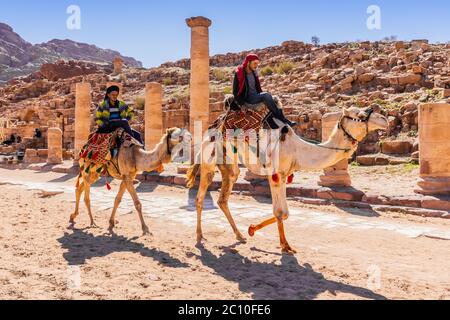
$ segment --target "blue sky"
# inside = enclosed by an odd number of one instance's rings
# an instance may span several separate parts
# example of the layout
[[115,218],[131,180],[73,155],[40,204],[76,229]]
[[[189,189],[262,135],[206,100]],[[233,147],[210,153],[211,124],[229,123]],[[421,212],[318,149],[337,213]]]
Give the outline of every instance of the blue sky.
[[[316,35],[320,37],[322,43],[358,40],[378,40],[386,36],[397,35],[399,39],[409,40],[426,38],[433,42],[450,42],[450,0],[370,0],[350,0],[340,1],[322,0],[304,1],[294,0],[250,1],[226,0],[222,1],[206,0],[127,0],[70,0],[41,0],[37,1],[21,0],[14,0],[2,5],[0,13],[0,21],[9,24],[26,40],[32,43],[41,43],[55,38],[62,39],[70,39],[120,51],[124,55],[131,56],[143,62],[146,67],[156,66],[164,62],[189,57],[190,31],[185,22],[185,18],[193,16],[203,15],[214,21],[210,31],[211,54],[234,52],[276,45],[286,40],[296,40],[310,42],[311,36]],[[66,12],[67,7],[73,4],[81,8],[81,30],[67,30],[66,21],[69,16]],[[381,10],[381,30],[369,30],[366,26],[368,15],[366,11],[369,5],[378,5]]]

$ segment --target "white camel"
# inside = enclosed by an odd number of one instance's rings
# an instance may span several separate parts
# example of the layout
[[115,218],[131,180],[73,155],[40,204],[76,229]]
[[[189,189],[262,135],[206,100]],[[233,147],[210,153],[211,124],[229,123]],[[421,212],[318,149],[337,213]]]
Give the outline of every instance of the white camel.
[[[344,159],[349,159],[356,150],[359,142],[363,140],[368,133],[377,130],[385,130],[388,125],[387,119],[382,115],[375,112],[371,108],[361,109],[354,106],[343,110],[342,116],[327,141],[318,145],[307,142],[296,135],[293,129],[289,127],[283,127],[282,133],[278,130],[279,141],[277,154],[268,152],[269,161],[265,166],[259,161],[255,164],[248,161],[250,157],[240,153],[246,152],[242,147],[234,151],[240,155],[246,167],[254,173],[267,176],[269,181],[272,199],[274,217],[265,221],[260,224],[249,228],[249,233],[252,237],[256,231],[277,222],[281,247],[284,253],[292,254],[296,252],[289,244],[285,236],[283,221],[289,218],[289,210],[286,198],[286,191],[287,181],[294,172],[304,169],[323,169],[331,167]],[[189,169],[187,176],[187,185],[190,189],[194,186],[196,177],[200,172],[200,184],[196,200],[197,214],[197,240],[199,244],[204,240],[202,230],[201,219],[204,201],[207,190],[213,180],[216,165],[222,173],[222,186],[218,203],[228,220],[238,240],[243,242],[247,241],[236,226],[228,206],[229,197],[240,172],[237,161],[230,164],[218,164],[218,155],[210,152],[217,144],[223,142],[215,139],[209,134],[205,139],[197,156],[198,162]]]

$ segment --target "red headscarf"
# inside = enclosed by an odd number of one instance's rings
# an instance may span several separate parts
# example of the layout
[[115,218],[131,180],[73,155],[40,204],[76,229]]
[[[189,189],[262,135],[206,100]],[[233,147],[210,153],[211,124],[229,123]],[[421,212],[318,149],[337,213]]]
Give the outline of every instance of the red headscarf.
[[[239,84],[239,91],[238,95],[242,95],[240,94],[244,91],[245,83],[245,79],[246,69],[249,63],[253,61],[259,60],[259,57],[255,54],[248,54],[245,59],[242,65],[240,65],[237,69],[237,73]],[[259,77],[255,74],[256,85],[258,92],[262,92]]]

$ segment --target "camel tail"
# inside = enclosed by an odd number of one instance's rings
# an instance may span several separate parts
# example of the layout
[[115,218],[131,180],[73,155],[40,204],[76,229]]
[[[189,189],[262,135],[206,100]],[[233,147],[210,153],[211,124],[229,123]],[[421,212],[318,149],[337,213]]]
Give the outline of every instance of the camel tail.
[[187,187],[190,189],[194,187],[196,178],[200,170],[201,165],[200,164],[196,164],[192,166],[191,167],[187,173]]

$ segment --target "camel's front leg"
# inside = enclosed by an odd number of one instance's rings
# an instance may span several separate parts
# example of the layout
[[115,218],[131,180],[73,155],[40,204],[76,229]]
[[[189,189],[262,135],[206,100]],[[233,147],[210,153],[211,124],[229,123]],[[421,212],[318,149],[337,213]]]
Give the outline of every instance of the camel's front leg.
[[269,180],[271,190],[273,207],[273,213],[275,217],[267,220],[260,224],[256,226],[252,225],[249,229],[249,233],[252,237],[256,231],[261,229],[271,224],[278,223],[278,228],[280,239],[280,243],[283,253],[293,254],[297,252],[291,247],[287,241],[285,234],[283,221],[288,219],[289,215],[289,210],[286,198],[286,177],[282,175],[277,176],[279,177],[275,177],[278,181],[274,181],[273,177],[270,177]]
[[138,215],[140,220],[143,233],[144,237],[146,235],[151,235],[151,234],[148,227],[145,222],[142,211],[142,205],[140,201],[136,191],[132,180],[127,180],[125,181],[124,181],[126,188],[130,194],[133,200],[135,207],[138,212]]
[[84,185],[84,189],[85,197],[84,195],[85,204],[87,208],[90,219],[90,227],[93,228],[97,228],[99,227],[95,224],[91,208],[90,199],[90,189],[91,187],[89,183],[85,181]]
[[121,185],[120,186],[119,191],[116,197],[113,210],[109,223],[109,231],[112,232],[116,224],[116,222],[115,217],[119,206],[122,200],[124,194],[126,190],[126,186],[125,182],[122,181]]
[[242,242],[246,242],[245,238],[238,229],[235,223],[228,206],[229,198],[233,189],[233,187],[238,178],[239,174],[239,169],[237,165],[220,165],[219,168],[221,172],[222,176],[222,184],[221,191],[218,203],[219,206],[224,213],[230,224],[235,234],[238,241]]
[[79,207],[81,196],[84,190],[84,181],[82,181],[76,189],[76,200],[75,209],[74,213],[70,216],[70,220],[69,223],[73,225],[75,224],[75,219],[78,217],[79,213]]
[[286,219],[283,219],[283,217],[279,217],[277,223],[278,221],[278,227],[280,239],[280,243],[282,250],[283,253],[291,254],[295,254],[296,252],[289,244],[287,241],[285,234],[283,220],[287,220],[287,216]]

